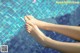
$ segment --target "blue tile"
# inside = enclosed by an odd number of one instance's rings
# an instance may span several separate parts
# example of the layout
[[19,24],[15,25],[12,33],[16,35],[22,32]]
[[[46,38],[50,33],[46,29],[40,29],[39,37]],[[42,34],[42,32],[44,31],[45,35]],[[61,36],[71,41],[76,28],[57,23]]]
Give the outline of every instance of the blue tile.
[[[60,52],[54,49],[54,50],[47,48],[45,48],[35,41],[35,39],[30,36],[26,31],[24,26],[25,24],[24,20],[23,19],[25,18],[22,18],[26,15],[30,15],[29,14],[34,16],[38,19],[42,19],[44,21],[50,22],[58,24],[71,25],[79,25],[80,23],[79,14],[80,16],[80,8],[78,6],[80,5],[61,5],[54,3],[57,1],[55,0],[54,1],[52,0],[48,1],[50,0],[45,1],[47,0],[37,0],[37,2],[35,3],[31,3],[34,1],[30,0],[0,0],[0,11],[1,9],[0,14],[0,27],[1,25],[0,32],[0,38],[1,42],[0,42],[1,44],[5,43],[5,44],[9,45],[9,53],[54,53],[52,52],[56,53],[60,53]],[[45,34],[53,39],[60,41],[66,42],[65,41],[71,42],[75,42],[76,41],[68,37],[61,35],[63,34],[57,34],[59,33],[49,31],[45,31]],[[73,20],[74,15],[75,17]],[[73,14],[77,13],[76,14],[76,15]],[[75,24],[74,22],[75,20]]]

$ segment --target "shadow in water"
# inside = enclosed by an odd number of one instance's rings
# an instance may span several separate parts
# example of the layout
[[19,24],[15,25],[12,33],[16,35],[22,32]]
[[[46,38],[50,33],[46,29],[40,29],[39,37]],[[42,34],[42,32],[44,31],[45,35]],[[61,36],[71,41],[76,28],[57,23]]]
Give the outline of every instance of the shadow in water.
[[[45,48],[43,47],[34,40],[34,38],[33,38],[26,32],[25,27],[26,26],[22,26],[19,31],[11,40],[6,43],[9,47],[9,53],[60,53],[56,50],[53,50],[49,48]],[[71,17],[75,14],[71,15],[73,14],[67,14],[62,16],[61,16],[54,19],[54,18],[45,19],[44,21],[45,21],[57,24],[71,25],[72,25],[71,21],[72,23],[71,19],[74,17]],[[74,42],[76,41],[68,37],[64,36],[61,34],[54,32],[49,31],[45,31],[43,32],[47,35],[46,36],[52,37],[51,38],[59,41],[68,42]],[[77,16],[79,15],[74,15]],[[78,13],[77,11],[76,13]],[[76,23],[77,23],[77,22],[76,21]]]

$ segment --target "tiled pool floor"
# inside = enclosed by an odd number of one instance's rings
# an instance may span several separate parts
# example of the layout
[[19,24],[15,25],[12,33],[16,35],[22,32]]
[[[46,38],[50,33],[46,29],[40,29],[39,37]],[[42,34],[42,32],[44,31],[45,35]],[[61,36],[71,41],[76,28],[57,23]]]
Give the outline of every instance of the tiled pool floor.
[[[0,2],[0,44],[7,44],[9,47],[9,53],[54,53],[52,52],[57,53],[61,53],[58,51],[47,48],[45,48],[40,45],[27,33],[25,29],[25,25],[24,18],[22,18],[26,15],[30,15],[28,14],[32,15],[38,19],[45,21],[50,22],[57,24],[72,25],[79,25],[80,23],[80,16],[79,18],[80,12],[80,6],[78,5],[61,5],[55,4],[55,0],[54,1],[53,3],[53,0],[49,1],[50,0],[45,1],[47,0],[42,1],[44,0],[37,0],[37,2],[36,3],[32,3],[32,0],[22,0],[24,1],[20,0],[0,0],[1,4]],[[64,36],[61,34],[56,33],[54,32],[48,31],[44,31],[45,34],[50,37],[56,40],[65,42],[65,41],[70,42],[74,42],[76,41],[72,39]]]

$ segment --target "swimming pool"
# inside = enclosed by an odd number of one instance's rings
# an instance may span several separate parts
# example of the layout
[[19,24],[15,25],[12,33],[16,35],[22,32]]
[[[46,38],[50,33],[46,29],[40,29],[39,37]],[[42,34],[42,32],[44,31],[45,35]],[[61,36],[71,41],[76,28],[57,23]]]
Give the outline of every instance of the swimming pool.
[[[78,18],[80,12],[78,11],[77,13],[77,10],[80,10],[79,6],[80,8],[79,4],[58,4],[57,5],[56,0],[52,1],[54,0],[36,0],[35,4],[34,2],[33,4],[33,0],[0,0],[0,27],[1,25],[0,30],[0,45],[4,44],[8,44],[9,46],[9,53],[14,53],[16,50],[16,53],[20,53],[19,52],[23,53],[27,52],[28,53],[34,52],[35,53],[41,53],[58,52],[55,50],[45,48],[40,45],[30,36],[29,35],[26,31],[25,28],[24,16],[27,15],[32,15],[38,19],[45,21],[50,22],[57,24],[61,24],[72,25],[78,25],[80,21],[77,19],[80,19],[79,16]],[[54,39],[56,40],[63,41],[75,42],[75,40],[73,40],[62,35],[63,34],[54,33],[56,32],[45,31],[44,33],[48,36],[49,36]],[[74,17],[73,19],[73,15],[75,15]],[[75,24],[74,22],[75,19]],[[55,36],[50,36],[53,35]],[[18,52],[17,50],[18,48]],[[34,44],[35,43],[37,44]]]

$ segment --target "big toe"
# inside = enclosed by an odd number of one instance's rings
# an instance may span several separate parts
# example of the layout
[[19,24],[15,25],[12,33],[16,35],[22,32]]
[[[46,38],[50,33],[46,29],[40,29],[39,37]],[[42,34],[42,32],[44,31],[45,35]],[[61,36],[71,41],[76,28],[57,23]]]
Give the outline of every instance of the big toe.
[[25,21],[28,21],[29,19],[28,20],[27,16],[24,17]]
[[32,15],[28,15],[27,18],[30,20],[34,18]]

